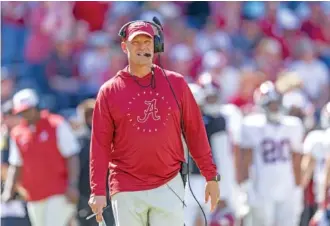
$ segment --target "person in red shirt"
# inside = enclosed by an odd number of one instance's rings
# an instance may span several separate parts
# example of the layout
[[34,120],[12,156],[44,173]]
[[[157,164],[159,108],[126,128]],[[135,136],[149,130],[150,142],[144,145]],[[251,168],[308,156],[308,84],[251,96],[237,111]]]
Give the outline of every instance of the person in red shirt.
[[160,30],[156,33],[154,29],[158,25],[143,21],[136,21],[124,26],[120,33],[123,39],[121,45],[122,49],[128,58],[128,66],[120,71],[100,88],[93,114],[92,133],[90,155],[90,173],[91,195],[89,202],[98,222],[102,222],[102,211],[106,204],[106,174],[110,170],[109,184],[112,204],[116,225],[152,225],[180,226],[184,225],[184,186],[180,173],[180,169],[185,157],[181,135],[183,128],[185,140],[192,156],[206,181],[205,194],[205,201],[211,200],[211,209],[215,209],[219,196],[219,183],[220,177],[217,173],[208,142],[200,110],[189,88],[182,75],[172,71],[165,70],[152,63],[154,54],[162,51],[159,44]]
[[78,143],[69,125],[61,116],[50,113],[46,111],[40,111],[37,107],[39,102],[38,97],[34,91],[30,89],[24,89],[15,94],[13,98],[13,110],[15,114],[20,114],[24,120],[18,125],[13,128],[10,135],[10,150],[9,161],[10,165],[3,195],[4,201],[10,200],[14,193],[15,184],[20,183],[27,193],[24,198],[27,200],[27,207],[32,226],[66,226],[75,212],[75,205],[79,196],[78,187],[79,165],[79,159],[78,155],[79,149]]

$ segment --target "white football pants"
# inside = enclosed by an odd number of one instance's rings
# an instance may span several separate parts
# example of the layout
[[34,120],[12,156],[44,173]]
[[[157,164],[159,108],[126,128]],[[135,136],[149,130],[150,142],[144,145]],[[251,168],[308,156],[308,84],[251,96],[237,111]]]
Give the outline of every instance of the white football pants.
[[32,226],[67,226],[70,220],[74,215],[76,208],[74,204],[70,203],[64,195],[54,195],[44,200],[31,202],[27,202],[27,207],[29,216]]
[[297,189],[292,194],[288,195],[286,199],[282,201],[268,201],[260,199],[255,201],[251,206],[252,225],[255,226],[298,226],[300,222],[301,215],[303,208],[303,196],[302,191]]

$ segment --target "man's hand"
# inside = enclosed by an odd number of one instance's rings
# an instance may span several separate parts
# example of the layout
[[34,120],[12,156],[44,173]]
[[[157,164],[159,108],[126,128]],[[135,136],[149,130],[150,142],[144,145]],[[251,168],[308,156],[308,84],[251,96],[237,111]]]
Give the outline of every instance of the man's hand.
[[79,190],[74,186],[68,186],[67,191],[66,189],[65,195],[68,200],[69,201],[74,204],[77,204],[79,200]]
[[220,192],[218,182],[214,181],[209,181],[206,183],[205,192],[205,202],[206,204],[209,200],[210,197],[211,201],[211,211],[214,211],[216,207],[219,200],[220,194]]
[[10,201],[13,197],[13,192],[12,192],[9,190],[7,190],[5,189],[1,197],[2,202],[6,203]]
[[102,217],[103,208],[105,208],[107,203],[106,198],[106,196],[96,196],[92,195],[90,198],[88,203],[92,210],[96,215],[96,220],[98,223],[102,222],[102,221],[103,215]]

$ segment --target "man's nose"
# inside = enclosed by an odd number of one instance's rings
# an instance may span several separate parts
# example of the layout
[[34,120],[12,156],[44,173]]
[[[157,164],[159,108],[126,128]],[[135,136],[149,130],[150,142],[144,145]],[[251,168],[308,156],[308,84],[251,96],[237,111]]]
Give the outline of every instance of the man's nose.
[[138,50],[143,51],[147,49],[148,45],[144,43],[140,43],[139,46]]

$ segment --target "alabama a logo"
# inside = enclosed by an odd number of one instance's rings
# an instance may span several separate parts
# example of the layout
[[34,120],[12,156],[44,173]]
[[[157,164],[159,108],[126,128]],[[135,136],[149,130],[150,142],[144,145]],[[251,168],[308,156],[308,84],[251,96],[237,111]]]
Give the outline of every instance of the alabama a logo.
[[[168,101],[164,96],[157,92],[149,91],[144,91],[141,93],[137,93],[133,96],[131,98],[128,102],[128,111],[127,113],[128,121],[137,131],[146,132],[157,132],[163,126],[167,126],[167,124],[171,115],[171,111],[172,109]],[[145,107],[143,111],[141,111],[139,106],[140,104]],[[133,109],[138,110],[135,115]]]
[[146,110],[144,110],[144,116],[140,117],[141,116],[137,116],[137,121],[140,123],[145,123],[151,116],[154,121],[160,120],[162,118],[158,115],[158,108],[156,106],[157,100],[155,99],[150,100],[152,101],[144,101],[144,102],[147,106]]

